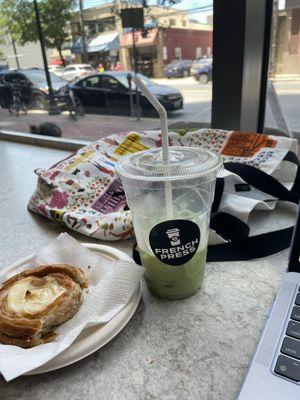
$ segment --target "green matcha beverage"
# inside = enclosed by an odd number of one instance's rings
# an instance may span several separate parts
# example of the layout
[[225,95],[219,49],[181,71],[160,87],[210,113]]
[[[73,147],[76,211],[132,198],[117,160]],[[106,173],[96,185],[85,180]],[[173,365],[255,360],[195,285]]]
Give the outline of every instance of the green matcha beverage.
[[211,152],[199,148],[183,147],[170,147],[168,164],[164,161],[162,149],[158,148],[136,153],[122,158],[116,168],[117,176],[122,180],[128,204],[132,214],[134,228],[142,263],[145,268],[145,278],[150,291],[159,296],[171,299],[181,299],[195,294],[203,283],[207,246],[210,212],[213,199],[216,176],[221,167],[222,162],[219,156]]

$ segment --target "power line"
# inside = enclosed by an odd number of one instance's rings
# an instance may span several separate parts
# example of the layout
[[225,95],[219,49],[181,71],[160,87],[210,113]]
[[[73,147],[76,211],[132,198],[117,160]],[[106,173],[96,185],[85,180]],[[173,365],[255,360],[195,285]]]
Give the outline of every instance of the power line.
[[[213,6],[211,5],[206,5],[208,6],[194,7],[196,8],[186,9],[172,9],[175,11],[170,11],[169,13],[155,14],[155,17],[159,17],[170,16],[184,13],[185,12],[188,14],[192,14],[200,12],[204,12],[213,10]],[[99,4],[99,0],[90,0],[89,3],[95,2],[95,6],[90,6],[87,8],[84,9],[86,10],[89,8],[93,8],[98,5],[101,6],[107,5],[113,3],[104,4],[106,3]],[[153,5],[153,7],[158,7],[158,6]],[[151,6],[148,7],[151,9]],[[159,7],[161,8],[163,8],[164,7]]]

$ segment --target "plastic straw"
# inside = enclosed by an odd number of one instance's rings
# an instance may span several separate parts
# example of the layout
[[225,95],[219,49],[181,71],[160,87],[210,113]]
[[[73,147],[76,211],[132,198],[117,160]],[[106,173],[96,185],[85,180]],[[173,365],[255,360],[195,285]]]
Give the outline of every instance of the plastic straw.
[[[167,113],[165,109],[162,105],[151,93],[141,80],[135,75],[133,75],[132,78],[133,81],[143,94],[153,106],[159,114],[161,126],[162,145],[162,149],[163,161],[165,165],[170,165],[169,154],[168,130],[167,119]],[[167,218],[173,218],[172,201],[172,183],[167,181],[165,184],[165,195]]]

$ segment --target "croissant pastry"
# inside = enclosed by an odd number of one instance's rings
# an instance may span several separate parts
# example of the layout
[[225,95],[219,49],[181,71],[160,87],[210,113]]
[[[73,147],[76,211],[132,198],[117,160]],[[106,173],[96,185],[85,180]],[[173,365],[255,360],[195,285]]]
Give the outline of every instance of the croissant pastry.
[[56,336],[54,328],[72,318],[79,308],[82,301],[82,289],[88,287],[88,281],[84,271],[80,269],[64,264],[54,264],[41,266],[23,271],[4,282],[0,290],[0,343],[14,345],[26,348],[30,348],[34,346],[52,341]]

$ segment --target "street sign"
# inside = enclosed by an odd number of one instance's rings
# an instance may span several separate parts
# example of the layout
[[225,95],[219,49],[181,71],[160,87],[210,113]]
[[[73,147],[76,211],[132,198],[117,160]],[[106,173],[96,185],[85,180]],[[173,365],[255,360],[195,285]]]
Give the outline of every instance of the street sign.
[[139,8],[130,8],[122,9],[121,12],[122,27],[125,28],[143,29],[144,23],[144,17],[143,8],[141,7]]

